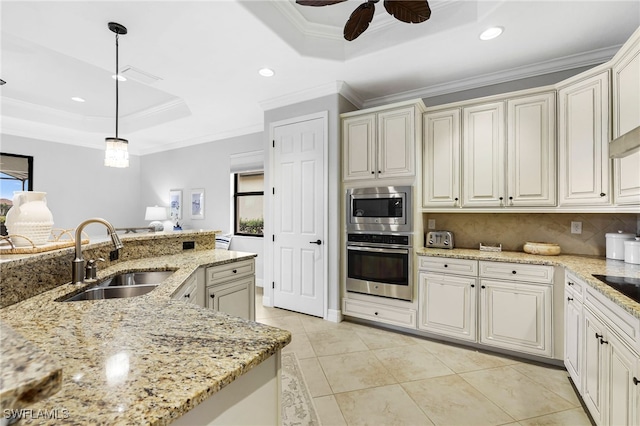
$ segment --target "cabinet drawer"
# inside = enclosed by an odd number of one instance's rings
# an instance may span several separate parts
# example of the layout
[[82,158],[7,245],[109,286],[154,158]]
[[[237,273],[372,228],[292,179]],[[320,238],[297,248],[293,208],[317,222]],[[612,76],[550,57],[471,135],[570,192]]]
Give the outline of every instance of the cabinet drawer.
[[480,277],[494,278],[515,281],[542,283],[549,284],[553,282],[554,266],[509,263],[497,262],[479,261],[480,273]]
[[565,274],[565,287],[573,292],[575,296],[576,296],[581,300],[583,299],[584,295],[583,296],[584,288],[585,284],[573,274],[567,271]]
[[225,281],[229,279],[233,279],[254,273],[254,259],[236,262],[207,268],[206,275],[206,286],[214,285]]
[[196,275],[191,276],[178,290],[172,297],[175,300],[182,301],[190,303],[197,303],[197,279]]
[[589,287],[585,289],[585,306],[589,307],[607,325],[622,337],[631,347],[640,352],[640,320],[629,313],[593,288]]
[[466,275],[477,276],[478,270],[478,262],[474,260],[448,258],[430,257],[419,256],[419,269],[431,272],[445,273],[449,274]]
[[380,305],[356,300],[344,299],[344,314],[346,315],[374,321],[415,329],[416,327],[416,311],[412,309],[403,309]]

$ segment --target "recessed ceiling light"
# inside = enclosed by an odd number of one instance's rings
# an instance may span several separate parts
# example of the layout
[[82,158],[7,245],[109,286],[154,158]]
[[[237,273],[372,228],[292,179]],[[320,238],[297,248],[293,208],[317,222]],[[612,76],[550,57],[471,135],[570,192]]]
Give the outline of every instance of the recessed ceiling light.
[[85,102],[85,99],[84,99],[80,97],[72,97],[71,99],[76,102],[80,102],[81,103]]
[[116,78],[118,81],[127,81],[126,77],[120,74],[116,75],[112,75],[112,77],[115,81]]
[[261,68],[258,72],[261,76],[266,77],[271,77],[275,75],[275,73],[272,69],[268,68],[264,67],[266,68]]
[[479,38],[484,41],[493,39],[501,35],[502,34],[504,29],[501,27],[492,27],[487,29],[480,34]]

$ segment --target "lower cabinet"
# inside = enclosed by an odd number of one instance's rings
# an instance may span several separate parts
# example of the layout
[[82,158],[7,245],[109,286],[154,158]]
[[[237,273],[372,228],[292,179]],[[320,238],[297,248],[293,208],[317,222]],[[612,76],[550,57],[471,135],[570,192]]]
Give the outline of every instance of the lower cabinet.
[[352,316],[358,318],[365,319],[406,328],[415,329],[416,317],[416,313],[414,309],[396,307],[367,301],[352,299],[343,299],[343,311],[345,315]]
[[583,352],[583,340],[584,330],[583,309],[582,296],[583,284],[570,274],[566,274],[565,284],[564,315],[565,319],[564,332],[564,364],[577,389],[582,389],[582,377],[584,357]]
[[517,283],[480,279],[480,343],[492,346],[549,357],[553,356],[552,347],[552,285]]
[[206,273],[206,293],[205,291],[206,304],[208,308],[246,319],[255,320],[255,268],[254,259],[250,259],[237,262],[220,265],[207,268]]
[[205,306],[204,299],[204,272],[202,268],[200,268],[188,278],[184,284],[180,287],[172,297],[172,299],[204,307]]

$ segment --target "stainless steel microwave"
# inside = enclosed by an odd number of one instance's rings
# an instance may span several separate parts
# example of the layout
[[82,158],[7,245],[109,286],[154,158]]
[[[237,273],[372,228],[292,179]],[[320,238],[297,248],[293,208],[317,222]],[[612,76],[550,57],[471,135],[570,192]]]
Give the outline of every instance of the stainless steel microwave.
[[412,186],[387,186],[385,187],[359,188],[352,188],[347,191],[347,231],[352,232],[356,231],[403,232],[412,232]]

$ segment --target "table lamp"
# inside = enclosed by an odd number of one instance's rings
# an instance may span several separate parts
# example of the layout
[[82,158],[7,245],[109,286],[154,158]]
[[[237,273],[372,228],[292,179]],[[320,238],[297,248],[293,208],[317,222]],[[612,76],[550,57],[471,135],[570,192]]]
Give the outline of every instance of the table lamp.
[[146,208],[145,220],[150,220],[149,227],[153,227],[157,232],[164,230],[164,224],[160,221],[168,220],[166,207],[160,207],[156,205],[156,206]]

